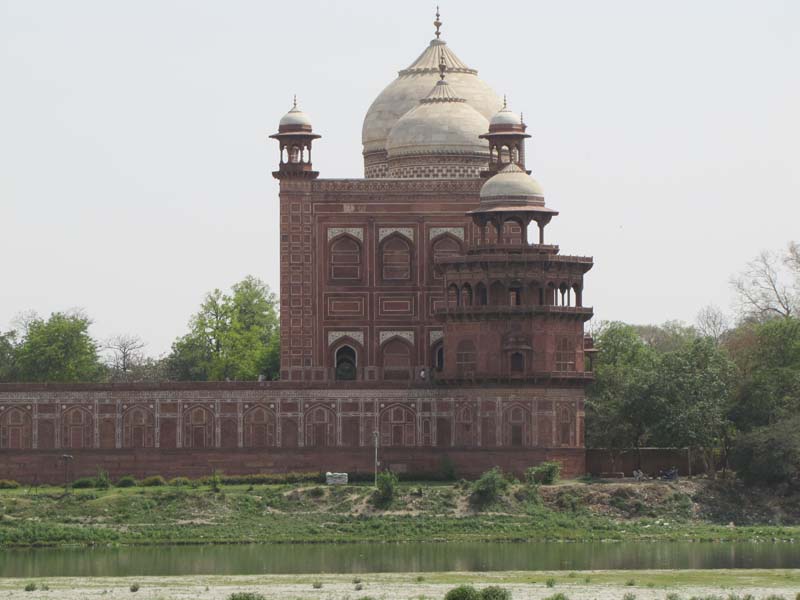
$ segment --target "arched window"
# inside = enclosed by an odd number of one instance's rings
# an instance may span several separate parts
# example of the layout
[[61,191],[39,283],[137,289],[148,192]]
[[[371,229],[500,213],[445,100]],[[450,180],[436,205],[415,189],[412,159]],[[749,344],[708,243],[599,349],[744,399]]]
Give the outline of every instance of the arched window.
[[477,356],[476,346],[472,340],[461,340],[457,346],[456,359],[456,366],[459,375],[467,377],[475,375]]
[[393,339],[384,344],[382,350],[384,379],[395,380],[402,380],[409,379],[411,366],[411,349],[408,344],[398,339]]
[[360,281],[362,276],[362,250],[360,242],[354,238],[347,235],[343,235],[335,239],[330,246],[329,258],[330,256],[329,275],[331,280],[339,280],[349,282]]
[[416,431],[416,415],[409,407],[405,406],[396,405],[387,408],[382,411],[379,418],[380,422],[381,446],[414,446],[416,443],[415,435]]
[[460,302],[460,298],[459,289],[456,284],[452,284],[448,286],[447,297],[447,304],[448,308],[453,308],[459,306]]
[[437,371],[441,372],[444,367],[444,349],[443,344],[441,341],[434,345],[432,350],[433,364],[433,368]]
[[525,366],[525,359],[523,354],[519,352],[511,353],[510,360],[510,369],[512,373],[520,373],[524,372]]
[[409,243],[402,237],[398,235],[390,235],[381,245],[381,276],[384,281],[406,281],[411,279],[411,249]]
[[473,297],[472,290],[471,286],[467,283],[461,288],[461,306],[471,306],[473,301]]
[[436,259],[442,257],[457,255],[462,251],[460,243],[453,237],[449,235],[442,235],[433,242],[432,247],[431,257],[433,261],[430,270],[433,275],[433,279],[438,280],[442,278],[440,270],[434,267]]
[[575,340],[570,336],[560,336],[557,341],[555,359],[555,370],[561,372],[571,372],[576,370],[576,361]]
[[572,444],[571,435],[573,427],[572,412],[568,406],[561,406],[559,409],[558,426],[559,444],[563,446],[568,446]]
[[275,420],[272,412],[261,406],[255,406],[244,414],[244,446],[258,448],[275,446]]
[[515,284],[509,287],[509,305],[514,306],[520,306],[522,302],[522,290],[521,285]]
[[478,283],[476,287],[475,303],[480,306],[484,306],[488,304],[488,297],[487,290],[486,286],[482,283]]
[[356,379],[356,353],[354,349],[345,345],[338,349],[335,356],[335,376],[336,380],[348,381]]

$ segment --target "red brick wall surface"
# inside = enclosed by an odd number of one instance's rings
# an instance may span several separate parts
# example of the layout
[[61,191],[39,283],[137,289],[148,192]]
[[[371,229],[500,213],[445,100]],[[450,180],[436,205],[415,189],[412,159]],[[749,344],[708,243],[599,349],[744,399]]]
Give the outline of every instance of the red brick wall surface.
[[[112,480],[124,475],[131,475],[140,478],[151,475],[161,475],[167,478],[182,476],[195,478],[209,475],[215,470],[228,474],[239,474],[329,471],[355,473],[373,473],[373,448],[365,447],[357,449],[338,449],[334,451],[315,448],[291,449],[255,449],[186,451],[173,449],[95,450],[72,451],[67,476],[70,481],[80,477],[96,476],[98,470],[107,471]],[[565,477],[584,473],[584,451],[580,449],[540,449],[477,450],[426,448],[381,448],[380,453],[381,467],[411,474],[435,473],[441,469],[445,457],[452,461],[458,477],[473,478],[496,465],[522,476],[525,469],[544,460],[559,460],[562,464]],[[0,479],[12,479],[22,483],[59,484],[64,482],[63,451],[3,451],[0,463]]]

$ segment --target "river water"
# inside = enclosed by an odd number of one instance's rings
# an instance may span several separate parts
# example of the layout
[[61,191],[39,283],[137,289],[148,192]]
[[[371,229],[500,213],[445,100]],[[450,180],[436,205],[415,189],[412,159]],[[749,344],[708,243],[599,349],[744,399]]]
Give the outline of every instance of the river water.
[[77,548],[0,550],[0,577],[113,576],[156,576],[202,574],[262,574],[463,571],[541,570],[638,569],[796,568],[800,568],[800,544],[784,543],[641,542],[607,543],[565,543],[551,542],[505,543],[452,542],[448,543],[361,544],[310,544]]

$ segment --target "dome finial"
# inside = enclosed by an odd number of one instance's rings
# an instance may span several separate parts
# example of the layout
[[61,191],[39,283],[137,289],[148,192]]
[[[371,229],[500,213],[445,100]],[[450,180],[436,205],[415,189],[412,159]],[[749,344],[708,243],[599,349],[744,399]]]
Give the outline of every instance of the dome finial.
[[440,57],[439,65],[440,79],[442,82],[445,78],[445,72],[446,74],[447,67],[443,53]]
[[503,109],[506,109],[507,107],[507,98],[506,94],[504,94],[503,99]]
[[291,108],[296,109],[297,107],[297,97],[295,93],[293,96],[293,107]]
[[442,24],[441,20],[440,22],[440,16],[439,7],[437,4],[436,11],[436,18],[433,24],[435,25],[436,29],[435,34],[437,39],[441,38],[440,37],[440,28]]

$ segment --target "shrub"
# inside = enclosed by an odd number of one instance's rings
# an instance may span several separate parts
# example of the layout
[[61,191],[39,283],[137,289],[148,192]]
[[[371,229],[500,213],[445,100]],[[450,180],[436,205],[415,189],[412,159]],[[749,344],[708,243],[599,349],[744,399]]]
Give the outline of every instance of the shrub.
[[313,498],[319,498],[323,496],[325,492],[324,488],[320,487],[315,487],[308,490],[308,495]]
[[625,583],[626,586],[635,586],[636,584],[635,580],[633,579],[628,579]]
[[357,585],[358,584],[362,583],[362,579],[359,577],[355,577],[352,581],[352,583]]
[[623,600],[636,600],[636,596],[634,593],[630,593],[630,592],[623,595]]
[[153,487],[162,486],[166,485],[166,481],[163,476],[159,475],[155,475],[144,478],[139,484],[140,486],[147,487]]
[[111,483],[107,472],[102,470],[98,470],[97,476],[95,480],[95,487],[98,489],[107,489],[110,487]]
[[527,469],[525,475],[528,483],[540,483],[546,485],[551,485],[555,483],[559,480],[561,468],[561,463],[554,461],[545,461],[536,466]]
[[354,589],[355,591],[359,591],[363,590],[363,584],[361,583],[357,583],[356,585],[355,583]]
[[215,470],[212,474],[208,481],[211,488],[213,492],[219,492],[222,484],[222,478],[220,474]]
[[265,596],[259,593],[251,592],[236,592],[228,595],[228,600],[266,600]]
[[555,587],[556,582],[554,578],[548,578],[546,581],[546,585],[548,588],[552,588]]
[[38,590],[37,589],[37,584],[34,582],[30,582],[25,585],[24,590],[24,591],[29,592]]
[[569,600],[569,599],[565,594],[561,593],[557,593],[543,599],[544,600]]
[[137,481],[134,477],[130,475],[126,475],[119,478],[116,483],[116,487],[122,488],[133,487],[137,485]]
[[[232,475],[216,474],[221,485],[271,485],[301,483],[325,483],[325,477],[324,473],[316,472],[290,472],[288,473],[269,473],[238,475]],[[214,475],[200,479],[201,483],[205,485],[210,485]],[[371,480],[372,476],[370,475],[363,480]],[[353,481],[357,478],[351,475],[350,480]]]
[[138,583],[134,583],[130,585],[130,591],[133,592],[138,592],[140,588],[140,586]]
[[512,600],[512,595],[510,591],[504,588],[497,586],[490,586],[480,590],[480,600]]
[[748,485],[762,484],[773,485],[797,482],[800,478],[800,416],[796,416],[765,427],[759,428],[737,438],[731,456],[731,463],[740,478]]
[[323,587],[323,583],[320,581],[315,581],[314,583],[313,581],[312,587],[315,589],[320,589]]
[[497,500],[500,496],[508,487],[508,481],[503,475],[498,466],[484,473],[484,474],[472,484],[472,489],[470,499],[473,504],[480,507],[486,506]]
[[463,585],[452,589],[447,592],[443,600],[480,600],[481,597],[479,593],[474,587],[467,585]]
[[385,471],[378,474],[377,481],[377,487],[371,498],[372,504],[377,507],[386,507],[391,503],[395,496],[399,481],[396,475],[390,471]]
[[84,477],[74,480],[70,486],[74,489],[83,489],[94,488],[96,483],[94,478]]
[[178,487],[191,486],[191,481],[186,477],[176,477],[168,481],[170,486]]
[[17,481],[11,480],[0,479],[0,489],[17,489],[21,486]]
[[454,481],[457,479],[457,475],[455,465],[452,460],[448,455],[444,455],[441,460],[441,474],[444,480],[449,481]]

